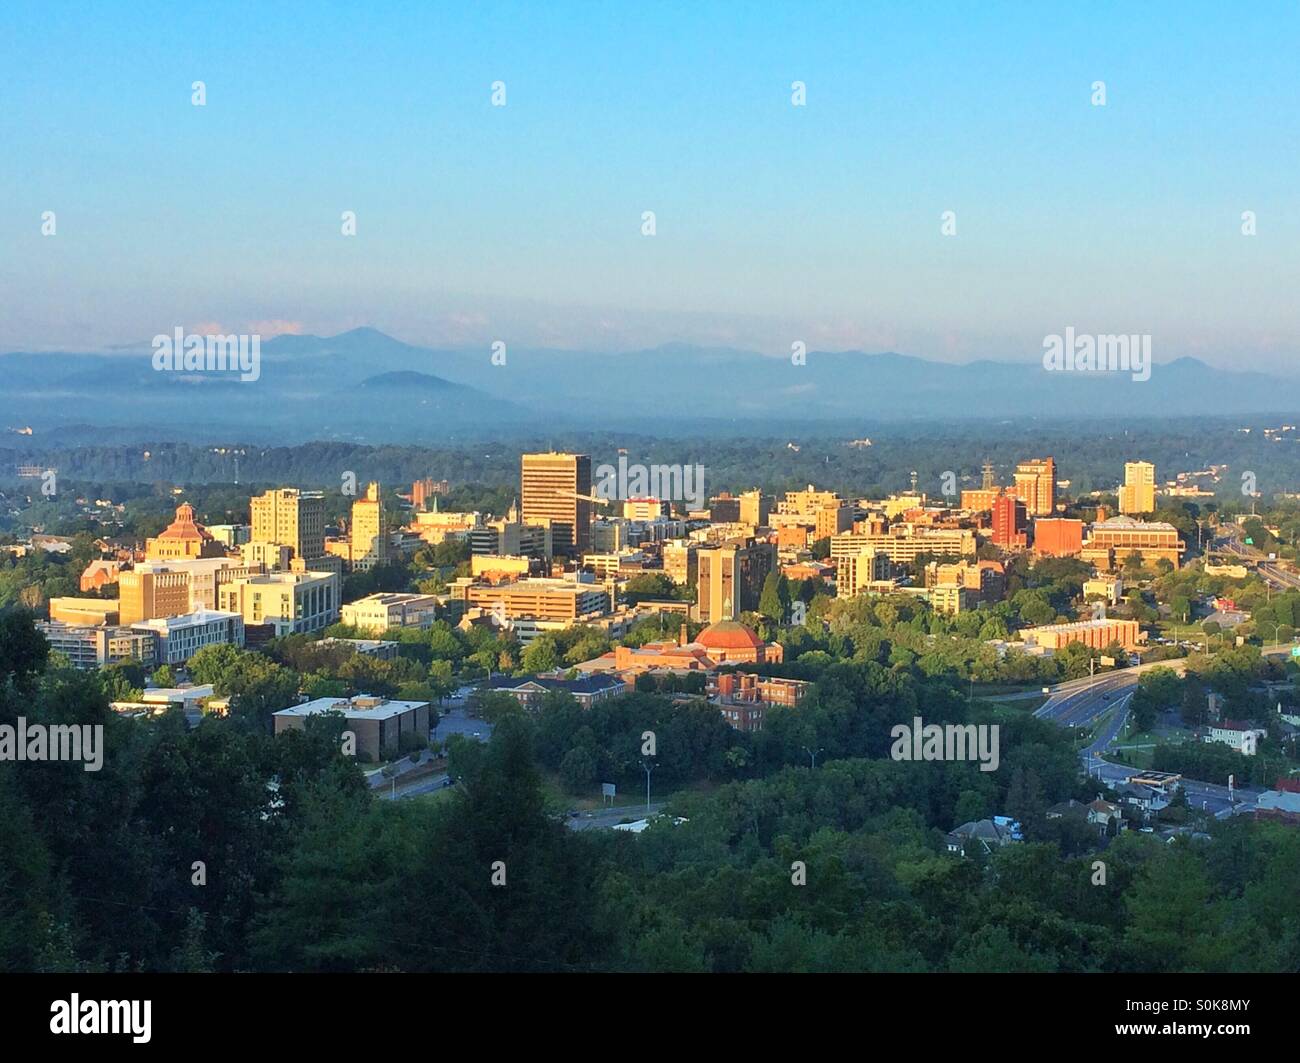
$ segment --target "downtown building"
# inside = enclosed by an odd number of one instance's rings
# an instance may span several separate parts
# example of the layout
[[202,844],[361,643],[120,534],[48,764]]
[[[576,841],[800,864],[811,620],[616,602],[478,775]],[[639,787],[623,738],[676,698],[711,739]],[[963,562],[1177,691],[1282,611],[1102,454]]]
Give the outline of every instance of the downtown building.
[[522,454],[521,459],[520,519],[524,525],[540,525],[550,528],[553,552],[564,557],[577,558],[590,550],[590,531],[593,503],[590,456],[579,454],[549,452]]
[[735,620],[741,613],[757,610],[765,578],[776,567],[776,549],[771,544],[748,540],[700,548],[696,552],[697,582],[696,620],[710,624],[725,620]]
[[1125,463],[1125,480],[1119,491],[1119,512],[1123,515],[1149,514],[1154,512],[1156,492],[1155,467],[1152,463],[1142,461]]

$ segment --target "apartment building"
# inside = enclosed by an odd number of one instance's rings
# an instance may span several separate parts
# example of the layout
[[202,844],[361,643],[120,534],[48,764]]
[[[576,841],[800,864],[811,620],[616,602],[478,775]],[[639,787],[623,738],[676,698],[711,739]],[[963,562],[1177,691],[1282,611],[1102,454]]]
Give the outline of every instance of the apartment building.
[[152,633],[156,641],[156,659],[158,664],[179,665],[184,663],[199,650],[207,646],[226,644],[243,647],[244,641],[244,620],[238,613],[202,610],[179,616],[141,621],[132,625],[132,631]]

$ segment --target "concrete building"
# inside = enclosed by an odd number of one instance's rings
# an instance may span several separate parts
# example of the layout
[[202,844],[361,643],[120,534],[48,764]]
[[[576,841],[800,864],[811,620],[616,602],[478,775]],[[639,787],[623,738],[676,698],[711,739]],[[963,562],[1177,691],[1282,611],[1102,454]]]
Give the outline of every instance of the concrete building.
[[437,604],[437,596],[412,593],[393,593],[383,592],[369,595],[341,607],[342,623],[373,634],[381,634],[389,628],[414,627],[429,627],[435,619]]
[[133,570],[122,572],[119,577],[119,619],[122,624],[128,625],[145,620],[181,615],[190,611],[190,574],[182,570],[173,571],[165,565],[142,565]]
[[561,621],[568,624],[600,615],[609,610],[610,593],[599,584],[552,578],[535,578],[516,580],[495,585],[482,584],[463,577],[451,584],[452,599],[463,602],[469,607],[479,607],[506,621],[525,618],[537,620]]
[[1153,566],[1160,559],[1168,560],[1175,568],[1179,567],[1182,555],[1186,547],[1177,529],[1169,523],[1140,521],[1128,516],[1117,516],[1091,524],[1089,537],[1081,553],[1082,559],[1106,570],[1123,565],[1131,554],[1138,553],[1144,566]]
[[729,543],[714,547],[702,547],[697,554],[697,595],[696,618],[706,623],[736,618],[743,612],[757,610],[764,581],[776,565],[776,550],[768,543],[748,541],[744,543]]
[[1156,490],[1155,467],[1152,463],[1142,461],[1125,463],[1125,480],[1119,491],[1119,512],[1124,515],[1149,514],[1155,511],[1155,494]]
[[340,613],[340,576],[333,572],[277,572],[237,579],[219,589],[219,610],[241,614],[246,625],[272,625],[276,636],[311,632],[323,629],[338,620]]
[[940,556],[974,557],[977,552],[977,543],[974,531],[969,529],[912,528],[896,524],[882,534],[846,532],[831,538],[831,560],[870,548],[885,553],[893,563],[913,563],[920,554]]
[[244,643],[244,620],[238,613],[202,610],[179,616],[142,621],[132,625],[132,630],[152,633],[156,639],[156,659],[159,664],[177,665],[183,664],[200,649],[210,645],[227,644],[242,647]]
[[696,583],[698,576],[698,558],[699,544],[684,540],[664,542],[661,553],[664,572],[667,577],[682,586],[690,586]]
[[771,497],[766,495],[760,489],[741,493],[739,500],[739,522],[759,528],[767,527],[770,515],[771,503]]
[[566,557],[577,557],[590,550],[590,526],[592,514],[592,493],[591,464],[589,455],[550,452],[521,455],[521,519],[524,524],[541,525],[551,528],[553,552]]
[[323,493],[315,492],[302,492],[294,488],[284,488],[266,492],[251,499],[250,505],[252,524],[250,542],[279,544],[290,547],[295,558],[311,560],[324,556],[325,505]]
[[353,571],[368,571],[388,560],[387,530],[385,526],[379,484],[371,481],[367,486],[364,496],[354,501],[351,510],[350,543],[350,566]]
[[408,737],[408,742],[427,742],[429,734],[429,702],[398,701],[363,694],[349,699],[320,698],[273,713],[275,734],[280,735],[289,730],[304,728],[309,717],[328,712],[340,712],[346,720],[346,729],[354,735],[357,758],[365,761],[376,761],[396,757],[403,749],[403,739]]
[[77,626],[112,626],[120,623],[120,614],[119,601],[114,599],[57,597],[50,599],[48,604],[50,620]]
[[832,540],[832,558],[835,568],[836,596],[840,598],[855,597],[871,584],[889,580],[893,577],[893,564],[885,551],[872,547],[866,547],[854,553],[841,553],[837,556],[834,549],[834,540]]
[[1028,515],[1035,517],[1052,515],[1055,509],[1056,497],[1056,475],[1054,458],[1049,457],[1022,462],[1017,466],[1014,476],[1014,494],[1025,503]]
[[1122,579],[1116,575],[1100,573],[1083,582],[1082,591],[1085,602],[1092,598],[1100,598],[1112,605],[1118,604],[1124,592]]
[[64,654],[75,668],[88,670],[119,662],[136,661],[148,668],[156,664],[156,638],[151,632],[140,632],[124,626],[71,625],[60,622],[37,622],[36,627],[46,639],[52,651]]

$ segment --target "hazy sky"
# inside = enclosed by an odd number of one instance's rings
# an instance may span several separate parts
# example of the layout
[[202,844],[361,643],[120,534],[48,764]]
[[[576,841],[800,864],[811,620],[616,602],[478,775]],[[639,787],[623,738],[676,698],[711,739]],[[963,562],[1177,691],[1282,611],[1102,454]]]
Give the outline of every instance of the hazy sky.
[[[1044,335],[1061,331],[1151,333],[1157,362],[1187,354],[1234,367],[1300,372],[1300,4],[663,3],[521,4],[95,4],[6,2],[0,9],[0,350],[105,347],[184,328],[330,333],[367,323],[414,343],[628,349],[678,340],[787,353],[796,339],[812,348],[890,350],[947,360],[1040,358]],[[357,236],[340,235],[342,211],[356,211]],[[1256,212],[1258,236],[1242,236],[1242,211]],[[193,81],[206,82],[207,106],[191,105]],[[491,106],[492,82],[506,83],[506,107]],[[793,81],[806,83],[806,107],[791,106]],[[941,235],[942,212],[956,212],[956,236]],[[40,234],[44,211],[56,212],[56,236]],[[657,234],[642,236],[642,212],[655,211]],[[1092,105],[1093,82],[1105,81],[1106,106]]]

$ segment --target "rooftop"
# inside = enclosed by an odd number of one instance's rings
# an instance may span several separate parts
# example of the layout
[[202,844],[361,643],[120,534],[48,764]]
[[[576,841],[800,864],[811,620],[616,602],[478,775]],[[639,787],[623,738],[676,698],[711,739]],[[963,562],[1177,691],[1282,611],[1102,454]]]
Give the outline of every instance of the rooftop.
[[389,719],[428,705],[426,701],[401,701],[389,700],[368,695],[358,695],[350,699],[325,697],[277,711],[273,715],[279,717],[304,717],[332,711],[340,712],[349,719]]

